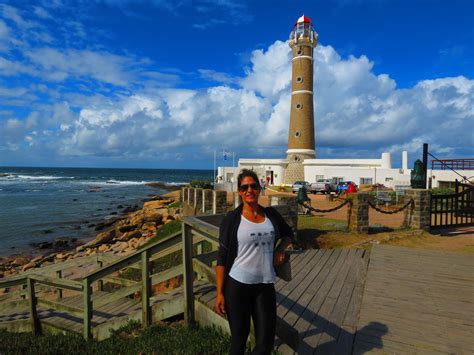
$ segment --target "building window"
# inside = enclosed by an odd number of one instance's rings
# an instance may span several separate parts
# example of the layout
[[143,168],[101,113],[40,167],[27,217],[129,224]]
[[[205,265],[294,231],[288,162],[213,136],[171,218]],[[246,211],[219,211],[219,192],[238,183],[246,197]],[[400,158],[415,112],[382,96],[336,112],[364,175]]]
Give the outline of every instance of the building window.
[[295,106],[297,110],[301,110],[303,108],[303,104],[299,103],[298,102]]
[[333,177],[333,182],[337,184],[338,183],[344,181],[344,177]]
[[315,179],[316,183],[319,179],[320,180],[324,179],[324,175],[316,175],[315,177],[316,181]]
[[360,181],[360,185],[372,185],[373,183],[373,179],[371,178],[362,178],[361,176]]
[[298,83],[302,83],[303,81],[303,80],[302,76],[297,76],[296,79],[297,84]]
[[303,52],[302,48],[299,48],[297,52],[297,56],[298,54],[299,56],[303,54]]
[[385,180],[385,182],[388,182],[393,181],[393,178],[391,177],[386,177]]
[[301,134],[300,131],[297,130],[295,133],[295,136],[296,138],[300,137]]

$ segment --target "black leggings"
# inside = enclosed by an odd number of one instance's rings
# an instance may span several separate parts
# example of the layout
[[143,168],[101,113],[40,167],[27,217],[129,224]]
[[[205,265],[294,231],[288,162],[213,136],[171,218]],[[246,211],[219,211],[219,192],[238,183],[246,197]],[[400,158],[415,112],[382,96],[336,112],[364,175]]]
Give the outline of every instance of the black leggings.
[[224,293],[225,301],[225,306],[232,336],[230,354],[233,355],[239,355],[244,354],[246,342],[250,331],[250,318],[252,318],[255,332],[255,339],[256,345],[251,354],[271,354],[273,347],[275,333],[276,311],[276,301],[274,284],[246,284],[239,282],[228,276],[226,280]]

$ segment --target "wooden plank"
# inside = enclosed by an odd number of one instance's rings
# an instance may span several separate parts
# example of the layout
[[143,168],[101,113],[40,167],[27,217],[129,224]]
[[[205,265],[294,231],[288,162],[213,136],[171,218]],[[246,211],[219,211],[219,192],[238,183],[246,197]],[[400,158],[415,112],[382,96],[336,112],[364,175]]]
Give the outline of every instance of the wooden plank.
[[184,318],[186,323],[189,324],[194,323],[194,306],[193,283],[194,275],[193,268],[193,264],[192,257],[193,259],[192,239],[191,228],[189,224],[183,223],[182,226],[182,234],[183,256],[183,286],[185,293],[184,300],[185,298],[185,303]]
[[38,320],[36,305],[35,284],[35,280],[28,277],[26,281],[27,285],[27,291],[29,303],[29,310],[30,316],[31,328],[34,334],[36,335],[40,333],[39,321]]
[[[304,266],[307,266],[296,273],[291,281],[276,290],[277,292],[277,314],[285,319],[286,314],[291,310],[298,301],[298,299],[304,292],[317,276],[321,269],[332,253],[331,251],[325,253],[319,252],[320,253],[306,252],[309,259],[305,259]],[[291,324],[291,320],[288,320]]]
[[46,276],[42,275],[32,274],[27,277],[36,281],[36,283],[51,286],[56,288],[65,289],[76,291],[82,291],[82,283],[76,281],[64,279],[60,279]]
[[327,253],[327,258],[320,263],[318,265],[314,272],[317,276],[309,284],[307,289],[303,291],[297,301],[286,314],[284,318],[288,323],[293,325],[299,332],[305,330],[300,326],[307,320],[301,318],[307,309],[307,313],[311,313],[313,311],[308,308],[311,301],[315,297],[321,298],[325,296],[328,281],[327,277],[333,267],[338,269],[338,264],[343,262],[344,256],[341,249],[336,249]]
[[149,250],[143,250],[141,254],[142,284],[141,290],[142,290],[141,296],[142,314],[142,325],[147,328],[151,323],[151,311],[149,301],[151,294],[150,266],[149,259]]
[[331,353],[340,353],[340,350],[336,348],[340,337],[347,338],[355,334],[343,334],[345,331],[343,327],[343,322],[348,309],[350,300],[356,285],[356,284],[360,283],[360,275],[357,271],[363,263],[360,253],[354,253],[352,262],[350,263],[348,272],[343,284],[339,295],[332,311],[327,319],[328,321],[324,330],[318,342],[317,348],[321,348],[323,345],[326,352]]
[[199,260],[194,258],[192,261],[193,266],[193,270],[200,276],[204,277],[207,281],[213,284],[217,283],[216,282],[216,275],[214,269],[210,267],[206,264]]
[[82,318],[84,314],[83,309],[78,307],[69,306],[64,304],[60,302],[50,300],[42,299],[37,299],[37,304],[41,306],[51,308],[60,312],[66,312],[78,317]]
[[298,348],[298,352],[307,352],[314,348],[316,344],[309,344],[306,338],[310,337],[313,334],[309,333],[314,329],[313,325],[317,320],[322,321],[319,311],[322,304],[327,304],[326,299],[330,293],[333,284],[336,279],[339,272],[345,263],[348,256],[348,250],[342,250],[334,262],[331,267],[325,267],[322,274],[324,282],[312,293],[314,297],[311,298],[307,305],[307,306],[296,322],[295,327],[300,334],[301,341],[300,342],[300,347]]
[[[306,265],[310,261],[311,261],[315,258],[319,259],[323,253],[322,251],[308,250],[303,253],[295,255],[299,256],[294,261],[291,254],[290,261],[293,278],[294,279]],[[294,283],[293,279],[292,281],[287,281],[277,278],[275,284],[275,288],[280,290],[284,287],[289,283]],[[290,287],[292,286],[287,286]]]
[[91,280],[86,276],[83,280],[83,309],[84,313],[83,320],[83,337],[87,340],[92,338],[92,323],[91,325],[92,317],[92,307],[91,292],[92,294],[91,285]]
[[138,250],[129,255],[110,264],[98,270],[91,272],[84,277],[88,277],[91,283],[103,278],[132,264],[139,262],[141,259],[141,252],[144,250],[149,250],[150,254],[154,254],[167,248],[180,242],[180,233],[175,233],[156,242],[146,246],[144,249]]
[[[353,264],[355,257],[355,250],[349,250],[341,267],[335,276],[329,291],[326,296],[323,303],[318,307],[318,302],[314,302],[310,305],[312,312],[312,318],[303,336],[304,342],[312,348],[317,348],[320,344],[321,339],[324,334],[327,334],[326,341],[336,341],[339,334],[339,327],[333,323],[334,321],[330,316],[337,305],[337,301],[339,298],[348,274]],[[340,316],[342,318],[345,311],[344,307]],[[327,276],[332,278],[332,274]]]
[[194,230],[198,230],[214,238],[214,243],[216,242],[218,243],[219,232],[219,228],[216,226],[207,222],[203,219],[199,219],[198,217],[186,216],[188,217],[183,217],[183,223],[189,226]]

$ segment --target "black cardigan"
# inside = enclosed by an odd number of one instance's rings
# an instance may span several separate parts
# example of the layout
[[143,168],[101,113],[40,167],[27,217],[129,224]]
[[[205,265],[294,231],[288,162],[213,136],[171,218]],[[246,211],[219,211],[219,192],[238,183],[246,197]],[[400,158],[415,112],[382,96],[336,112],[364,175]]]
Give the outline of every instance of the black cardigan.
[[[242,204],[231,212],[228,212],[222,221],[220,226],[219,239],[219,248],[218,252],[217,265],[221,266],[225,266],[225,278],[229,273],[237,255],[238,248],[237,233],[241,220],[241,216],[243,208],[243,204]],[[265,208],[261,206],[259,207],[264,210],[265,214],[271,221],[275,229],[275,245],[280,238],[287,237],[293,240],[293,232],[291,228],[274,208],[270,207]]]

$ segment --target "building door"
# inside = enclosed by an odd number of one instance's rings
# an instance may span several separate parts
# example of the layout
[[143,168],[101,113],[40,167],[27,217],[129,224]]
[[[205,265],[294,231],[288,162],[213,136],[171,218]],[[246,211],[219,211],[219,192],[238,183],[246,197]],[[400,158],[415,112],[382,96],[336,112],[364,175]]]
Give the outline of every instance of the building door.
[[270,170],[267,170],[266,173],[266,179],[269,185],[274,185],[274,172]]

